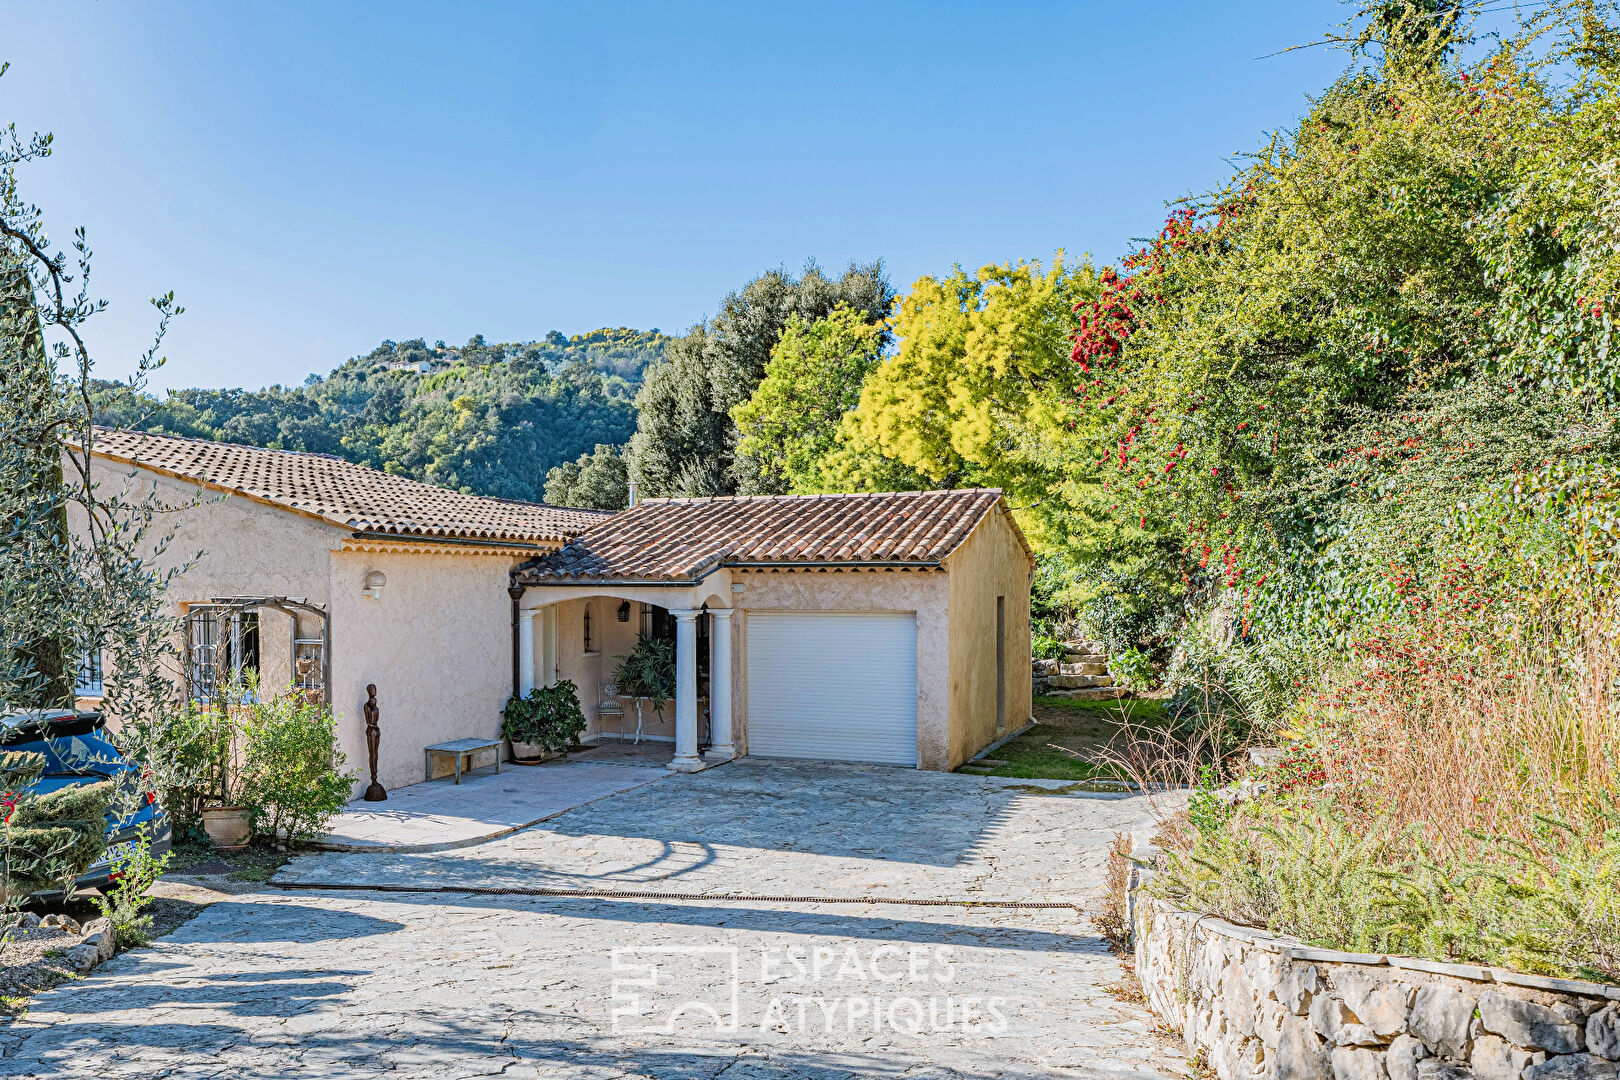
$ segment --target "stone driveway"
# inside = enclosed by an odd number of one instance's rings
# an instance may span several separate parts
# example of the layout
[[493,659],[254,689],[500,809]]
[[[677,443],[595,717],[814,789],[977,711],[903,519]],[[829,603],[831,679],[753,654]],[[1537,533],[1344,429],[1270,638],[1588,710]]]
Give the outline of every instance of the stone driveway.
[[1085,916],[1068,909],[973,908],[882,903],[882,898],[1090,902],[1100,882],[1105,846],[1116,831],[1144,824],[1149,807],[1136,796],[1046,793],[1062,785],[885,768],[750,760],[633,788],[480,847],[427,854],[323,854],[294,860],[278,881],[543,886],[687,894],[859,898],[855,903],[267,891],[216,904],[154,947],[124,954],[82,981],[39,996],[27,1017],[0,1034],[0,1076],[96,1078],[422,1077],[743,1079],[874,1077],[1158,1077],[1184,1074],[1141,1008],[1114,998],[1121,971]]

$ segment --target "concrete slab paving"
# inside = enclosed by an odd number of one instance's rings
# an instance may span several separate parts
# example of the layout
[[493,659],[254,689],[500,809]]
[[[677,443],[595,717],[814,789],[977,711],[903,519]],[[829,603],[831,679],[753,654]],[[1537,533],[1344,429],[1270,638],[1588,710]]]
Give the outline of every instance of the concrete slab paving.
[[[961,898],[1095,902],[1107,840],[1149,818],[1143,797],[1049,793],[1056,785],[904,770],[743,760],[719,769],[629,789],[479,847],[427,854],[306,856],[283,868],[285,878],[336,883],[577,883],[585,887],[710,895],[706,900],[345,892],[263,893],[224,900],[152,947],[119,956],[83,981],[40,995],[26,1018],[0,1031],[0,1076],[85,1078],[482,1077],[774,1080],[891,1077],[973,1080],[1062,1077],[1156,1080],[1188,1072],[1141,1007],[1118,1000],[1113,988],[1124,974],[1082,910],[929,906],[885,901]],[[804,897],[804,901],[719,899],[740,892]]]
[[390,791],[386,801],[371,803],[356,800],[335,818],[326,836],[315,845],[326,850],[371,853],[433,852],[475,845],[515,832],[580,805],[670,776],[668,770],[644,756],[627,758],[593,757],[591,753],[537,765],[503,765],[500,773],[483,770],[456,783],[446,777]]

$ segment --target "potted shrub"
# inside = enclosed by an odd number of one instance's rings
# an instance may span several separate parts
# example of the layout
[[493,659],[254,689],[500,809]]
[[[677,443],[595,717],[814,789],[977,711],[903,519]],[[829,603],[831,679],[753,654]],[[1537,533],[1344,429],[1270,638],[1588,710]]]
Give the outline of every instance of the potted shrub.
[[587,727],[575,684],[569,680],[562,680],[552,686],[532,688],[527,697],[511,697],[503,710],[502,735],[511,742],[513,760],[544,760],[565,754]]
[[195,736],[193,751],[203,762],[204,789],[199,801],[200,823],[217,850],[238,852],[247,846],[253,835],[252,808],[245,792],[244,761],[253,708],[258,696],[258,681],[255,673],[247,672],[220,689],[215,701],[187,704],[187,725]]
[[233,688],[220,703],[188,704],[185,725],[194,737],[193,752],[204,761],[204,793],[198,801],[202,827],[217,850],[236,851],[246,847],[252,835],[250,808],[241,796],[240,742],[241,724],[237,709],[248,696]]

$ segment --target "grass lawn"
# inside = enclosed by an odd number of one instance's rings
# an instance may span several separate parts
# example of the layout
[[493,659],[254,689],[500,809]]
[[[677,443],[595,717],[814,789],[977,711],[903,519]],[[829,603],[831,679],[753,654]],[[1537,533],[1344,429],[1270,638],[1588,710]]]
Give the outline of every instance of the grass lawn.
[[1089,701],[1043,696],[1034,699],[1035,726],[992,751],[987,758],[1006,763],[979,769],[965,764],[962,770],[982,775],[1030,779],[1087,780],[1101,778],[1123,778],[1118,769],[1102,761],[1105,749],[1121,736],[1126,723],[1151,725],[1164,717],[1164,702],[1150,699],[1128,699],[1112,701]]

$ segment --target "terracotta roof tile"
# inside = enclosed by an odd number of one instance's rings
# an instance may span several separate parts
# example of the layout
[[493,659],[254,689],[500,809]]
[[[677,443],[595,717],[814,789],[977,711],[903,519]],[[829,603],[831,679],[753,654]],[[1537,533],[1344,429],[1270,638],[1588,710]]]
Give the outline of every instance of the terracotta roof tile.
[[519,579],[531,584],[583,581],[695,581],[720,566],[887,563],[922,567],[934,565],[959,546],[976,524],[1002,500],[997,489],[964,489],[924,492],[671,499],[649,499],[595,525],[557,552],[525,562]]
[[605,513],[465,494],[361,466],[330,455],[270,449],[148,433],[97,428],[94,453],[109,459],[136,464],[322,518],[332,524],[362,532],[411,537],[526,543],[565,541],[611,516]]

